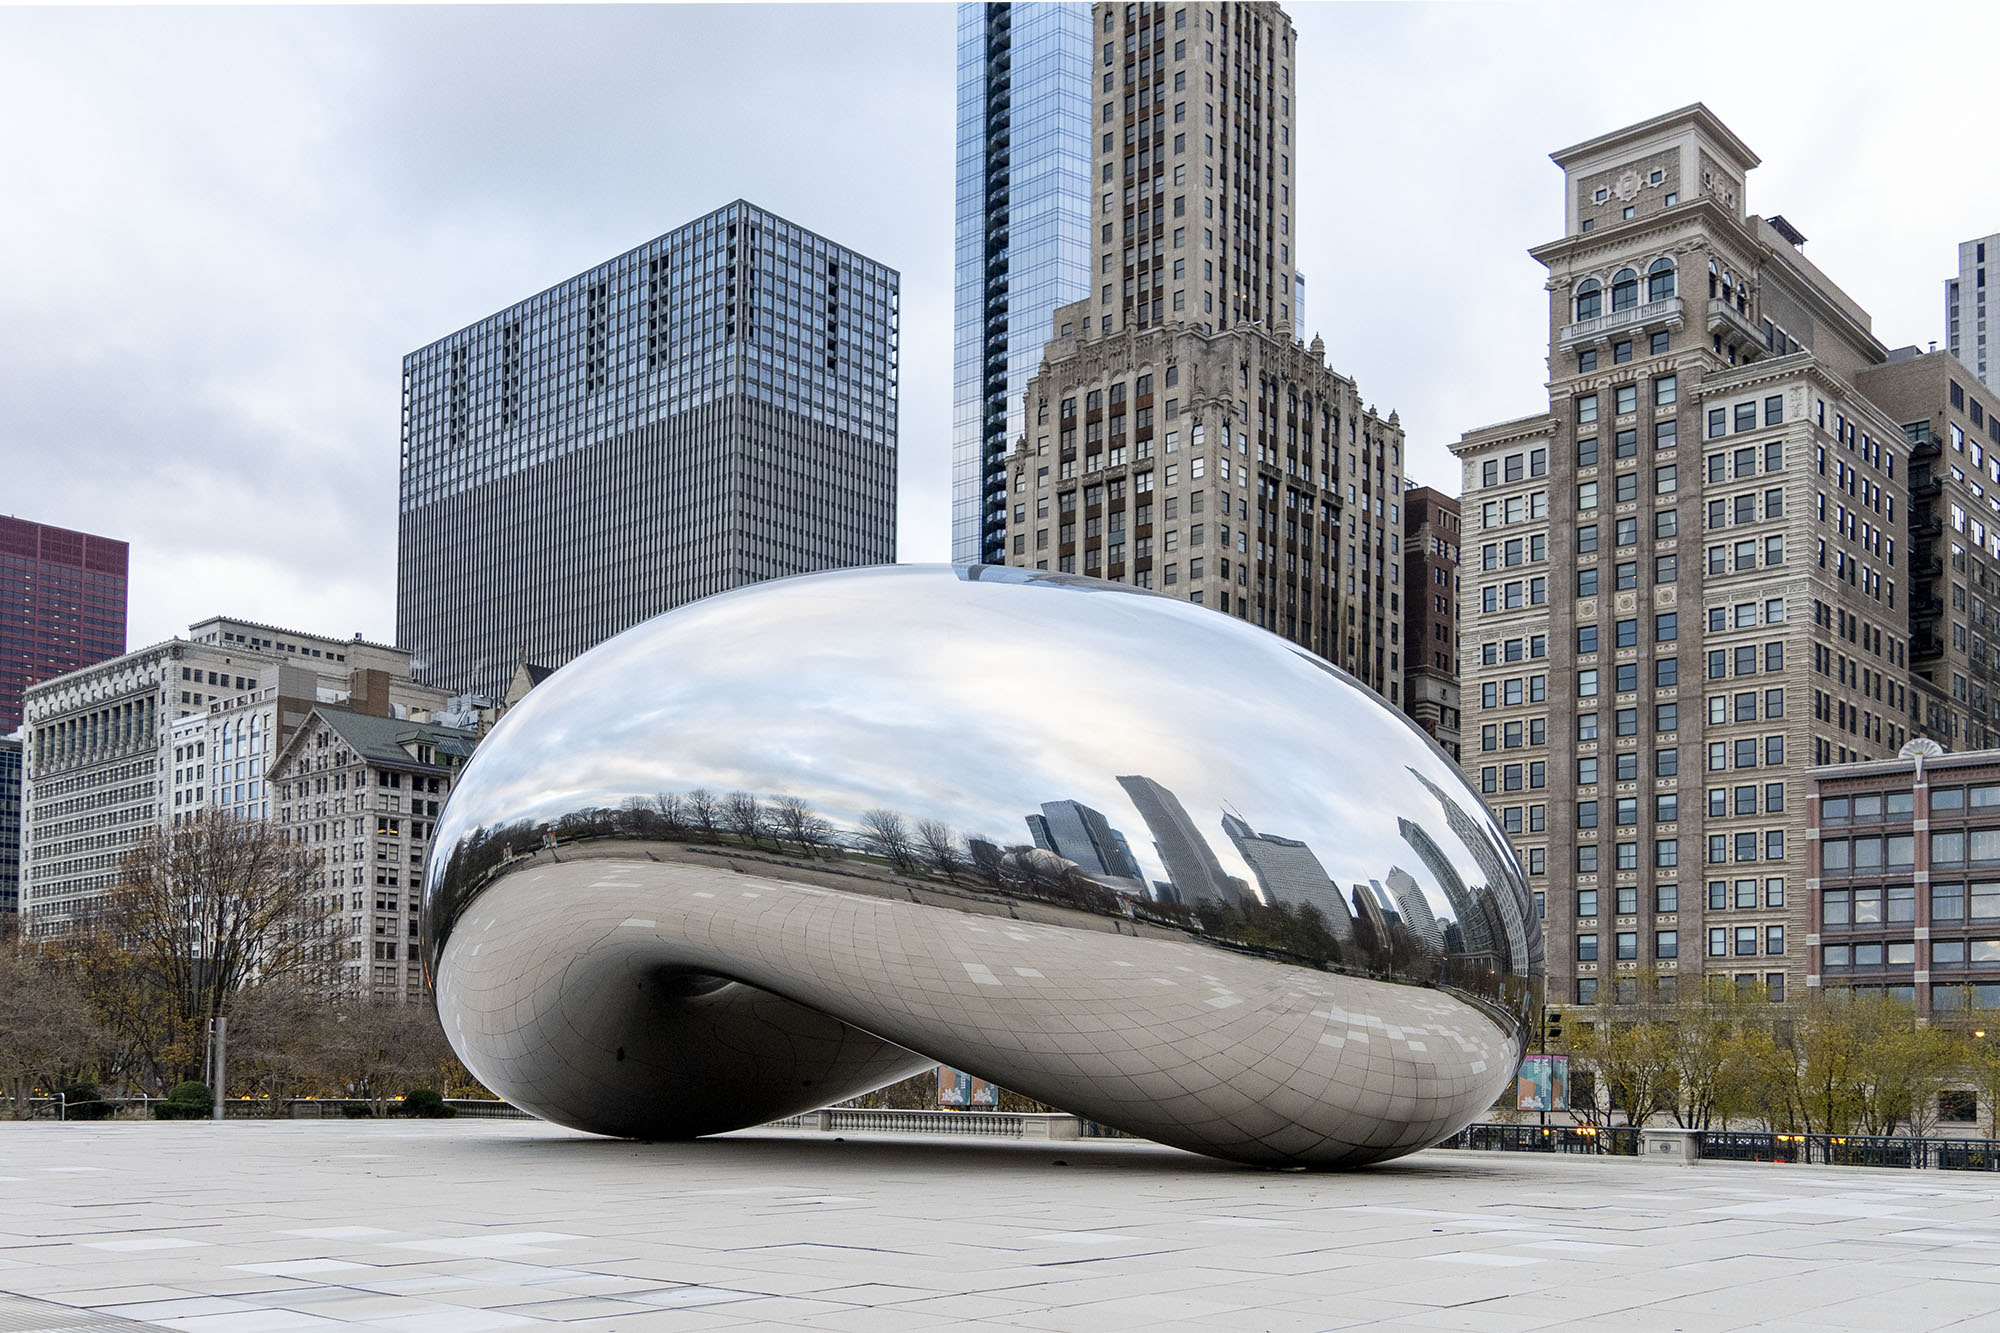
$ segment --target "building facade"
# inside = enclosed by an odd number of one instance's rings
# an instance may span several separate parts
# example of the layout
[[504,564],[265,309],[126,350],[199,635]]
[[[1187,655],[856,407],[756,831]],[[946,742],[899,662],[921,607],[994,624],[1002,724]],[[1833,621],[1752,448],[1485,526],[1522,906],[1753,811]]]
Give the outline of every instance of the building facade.
[[1633,999],[1651,977],[1670,988],[1685,974],[1729,975],[1783,997],[1805,980],[1805,764],[1840,764],[1892,756],[1912,733],[1909,441],[1900,423],[1854,386],[1863,372],[1888,360],[1864,312],[1803,255],[1804,236],[1787,221],[1748,212],[1745,183],[1757,157],[1699,104],[1553,154],[1565,174],[1566,235],[1530,251],[1550,271],[1549,411],[1465,434],[1455,450],[1464,462],[1463,696],[1469,703],[1462,764],[1517,841],[1547,921],[1551,1002]]
[[1958,250],[1958,275],[1946,281],[1946,316],[1947,350],[1972,371],[1989,389],[2000,393],[2000,357],[1996,357],[1988,340],[1987,271],[1989,250],[2000,259],[2000,233],[1960,243]]
[[1054,309],[1084,296],[1090,284],[1093,30],[1088,4],[961,3],[958,9],[957,173],[955,242],[952,554],[954,564],[1004,563],[1005,454],[1022,429],[1022,390],[1038,364]]
[[1812,770],[1808,775],[1809,885],[1808,987],[1884,995],[1910,1005],[1922,1016],[1947,1017],[1973,1010],[2000,1011],[2000,815],[2000,750],[1928,755],[1921,741],[1895,759]]
[[329,922],[339,942],[339,974],[346,993],[400,1001],[421,999],[424,982],[417,946],[423,869],[436,819],[477,739],[474,732],[411,719],[372,715],[339,706],[318,705],[275,755],[270,766],[276,821],[289,841],[319,854],[313,915]]
[[1322,341],[1294,337],[1295,254],[1294,32],[1276,4],[1095,5],[1094,188],[1090,296],[1054,312],[1041,366],[1025,390],[1022,429],[1007,460],[1007,563],[1069,571],[1154,589],[1258,623],[1333,660],[1396,703],[1402,695],[1402,427],[1365,404],[1354,382],[1326,367]]
[[1952,751],[2000,746],[2000,551],[2000,396],[1967,372],[1963,363],[1947,352],[1922,353],[1912,347],[1894,350],[1886,363],[1860,372],[1854,379],[1860,391],[1903,427],[1910,459],[1908,521],[1910,728]]
[[89,918],[116,881],[124,860],[146,832],[217,807],[244,818],[270,817],[266,769],[272,756],[318,701],[343,701],[388,711],[419,712],[443,703],[442,693],[409,680],[408,653],[364,641],[334,639],[219,617],[192,625],[190,634],[36,684],[27,691],[19,869],[22,925],[35,935],[56,935]]
[[892,269],[740,200],[421,349],[404,358],[396,637],[413,651],[419,678],[454,692],[497,698],[522,659],[556,667],[635,623],[700,597],[766,578],[895,559],[899,275]]
[[129,548],[124,542],[0,515],[0,627],[0,736],[12,732],[22,722],[24,695],[31,684],[123,654],[126,648]]
[[1405,490],[1403,504],[1404,709],[1455,760],[1461,756],[1457,611],[1461,519],[1458,499],[1428,486]]

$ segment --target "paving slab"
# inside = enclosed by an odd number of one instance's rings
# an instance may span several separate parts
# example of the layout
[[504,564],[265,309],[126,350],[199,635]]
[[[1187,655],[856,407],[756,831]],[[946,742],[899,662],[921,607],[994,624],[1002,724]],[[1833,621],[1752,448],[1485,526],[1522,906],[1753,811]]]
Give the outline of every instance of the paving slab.
[[1627,1328],[1649,1330],[1966,1329],[1990,1321],[2000,1264],[2000,1189],[1978,1174],[1433,1151],[1346,1175],[1243,1169],[1133,1140],[1038,1143],[762,1130],[678,1145],[603,1140],[528,1121],[192,1123],[0,1124],[7,1221],[0,1235],[0,1329],[269,1333],[339,1327],[455,1333],[538,1327],[637,1333],[762,1327],[840,1330],[1209,1328],[1242,1330]]

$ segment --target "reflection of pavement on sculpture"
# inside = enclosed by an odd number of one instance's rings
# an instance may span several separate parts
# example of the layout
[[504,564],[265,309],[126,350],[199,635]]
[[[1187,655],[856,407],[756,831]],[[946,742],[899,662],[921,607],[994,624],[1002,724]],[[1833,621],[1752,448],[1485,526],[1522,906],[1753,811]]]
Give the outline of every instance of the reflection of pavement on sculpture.
[[1480,1010],[1440,992],[1267,963],[1161,933],[1143,934],[1014,920],[998,902],[987,915],[821,888],[713,866],[593,857],[520,869],[484,890],[456,926],[441,963],[440,1007],[454,1041],[477,1076],[535,1113],[582,1128],[647,1139],[712,1133],[820,1105],[939,1061],[1105,1123],[1189,1149],[1249,1161],[1366,1162],[1410,1150],[1448,1134],[1488,1105],[1513,1074],[1513,1039]]

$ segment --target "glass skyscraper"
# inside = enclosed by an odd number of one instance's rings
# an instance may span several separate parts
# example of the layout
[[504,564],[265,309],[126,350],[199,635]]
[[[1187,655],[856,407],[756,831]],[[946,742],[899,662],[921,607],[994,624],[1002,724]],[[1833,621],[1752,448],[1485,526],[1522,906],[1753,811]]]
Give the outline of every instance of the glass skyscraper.
[[1005,453],[1023,429],[1021,393],[1042,359],[1054,308],[1088,295],[1090,278],[1092,7],[1081,3],[991,4],[959,5],[952,527],[953,561],[959,563],[1004,563]]
[[688,601],[765,578],[895,560],[899,273],[740,200],[408,355],[404,360],[397,629],[419,679],[454,691],[499,696],[519,660],[558,666],[635,623]]

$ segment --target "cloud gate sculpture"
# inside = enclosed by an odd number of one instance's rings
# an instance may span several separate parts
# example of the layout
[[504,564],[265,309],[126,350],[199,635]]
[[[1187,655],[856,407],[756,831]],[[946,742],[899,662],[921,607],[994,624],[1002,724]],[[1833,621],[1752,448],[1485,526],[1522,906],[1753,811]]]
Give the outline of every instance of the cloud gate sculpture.
[[606,1135],[668,1140],[738,1129],[850,1097],[943,1063],[1129,1133],[1247,1164],[1343,1165],[1382,1160],[1438,1142],[1477,1116],[1514,1077],[1541,975],[1542,941],[1525,880],[1503,836],[1454,767],[1402,714],[1322,659],[1228,615],[1099,580],[1010,569],[901,566],[794,577],[708,598],[637,626],[564,667],[508,714],[464,769],[437,827],[422,904],[425,959],[448,1038],[485,1085],[540,1117]]

